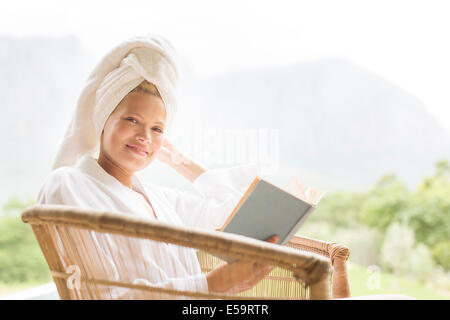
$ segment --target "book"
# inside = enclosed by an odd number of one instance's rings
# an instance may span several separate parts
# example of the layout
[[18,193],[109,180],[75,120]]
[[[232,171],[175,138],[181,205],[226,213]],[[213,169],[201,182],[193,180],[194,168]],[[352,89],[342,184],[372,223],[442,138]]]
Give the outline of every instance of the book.
[[[315,209],[325,193],[312,188],[304,189],[300,182],[295,178],[291,178],[288,184],[285,188],[280,188],[258,176],[253,181],[221,228],[217,229],[220,231],[241,235],[264,241],[274,235],[278,235],[279,239],[278,244],[284,245],[294,236],[307,218]],[[220,256],[221,260],[231,261],[230,258]]]

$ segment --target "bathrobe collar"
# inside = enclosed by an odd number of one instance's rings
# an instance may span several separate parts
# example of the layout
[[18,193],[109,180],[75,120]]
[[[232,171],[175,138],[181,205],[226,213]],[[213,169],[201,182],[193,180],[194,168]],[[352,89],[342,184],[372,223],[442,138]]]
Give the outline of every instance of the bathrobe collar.
[[117,179],[104,170],[93,157],[89,154],[85,154],[79,158],[76,164],[76,167],[95,179],[110,187],[119,194],[123,194],[123,192],[133,197],[136,196],[135,192],[138,192],[142,194],[150,201],[156,216],[158,220],[165,220],[159,215],[159,211],[156,207],[156,201],[152,201],[154,198],[149,197],[149,193],[135,173],[132,178],[132,190],[124,185]]

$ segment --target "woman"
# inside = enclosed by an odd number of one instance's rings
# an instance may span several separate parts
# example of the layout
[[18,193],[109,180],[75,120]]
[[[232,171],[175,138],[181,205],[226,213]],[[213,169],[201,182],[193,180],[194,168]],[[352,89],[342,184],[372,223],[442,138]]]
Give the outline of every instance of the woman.
[[[212,230],[219,228],[233,209],[257,173],[254,166],[243,166],[226,169],[207,170],[183,155],[165,136],[171,125],[176,111],[176,94],[179,76],[176,54],[171,44],[162,36],[148,35],[127,40],[107,54],[91,74],[79,99],[75,116],[69,127],[51,172],[38,195],[37,204],[59,204],[131,214],[168,223],[206,228]],[[133,271],[138,277],[133,282],[175,289],[205,292],[221,292],[234,293],[249,289],[272,270],[272,266],[244,261],[223,264],[206,274],[202,274],[194,250],[147,241],[139,244],[144,256],[141,269]],[[202,196],[148,183],[144,185],[135,173],[147,167],[155,159],[164,162],[191,182]],[[117,239],[112,235],[91,235],[106,258],[108,254],[105,248],[116,248]],[[105,258],[101,262],[114,280],[119,277],[113,262]],[[130,297],[122,290],[117,290],[110,298]],[[133,258],[129,253],[121,251],[120,255],[126,261]],[[267,240],[276,244],[279,238],[273,237]]]

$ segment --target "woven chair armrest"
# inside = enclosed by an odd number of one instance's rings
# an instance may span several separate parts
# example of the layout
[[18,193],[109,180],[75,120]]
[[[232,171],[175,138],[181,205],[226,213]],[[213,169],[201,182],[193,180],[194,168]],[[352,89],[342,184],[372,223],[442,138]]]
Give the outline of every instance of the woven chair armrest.
[[313,284],[324,281],[328,276],[329,268],[329,262],[324,257],[312,253],[304,252],[291,248],[232,234],[189,227],[178,226],[156,221],[143,219],[129,214],[87,209],[77,207],[57,205],[37,205],[26,208],[22,214],[22,220],[32,225],[41,224],[48,224],[63,225],[105,233],[109,233],[170,243],[187,247],[203,250],[212,254],[225,255],[234,259],[243,259],[266,263],[293,271],[294,276],[309,284]]
[[350,254],[349,250],[346,246],[333,242],[328,242],[311,238],[298,236],[294,236],[286,245],[299,250],[313,252],[328,258],[333,271],[332,290],[332,298],[346,298],[351,296],[350,287],[346,264]]
[[341,259],[344,261],[348,260],[350,253],[349,249],[345,246],[338,243],[325,241],[301,236],[295,236],[285,245],[294,248],[319,254],[330,259],[330,262],[333,267],[336,258]]

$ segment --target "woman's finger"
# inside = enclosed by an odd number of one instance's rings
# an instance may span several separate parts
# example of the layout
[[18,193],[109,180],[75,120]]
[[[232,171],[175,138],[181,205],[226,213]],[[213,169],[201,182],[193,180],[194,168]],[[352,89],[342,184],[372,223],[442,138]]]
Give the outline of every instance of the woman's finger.
[[278,243],[279,239],[279,236],[278,235],[274,235],[270,237],[265,241],[272,243]]

